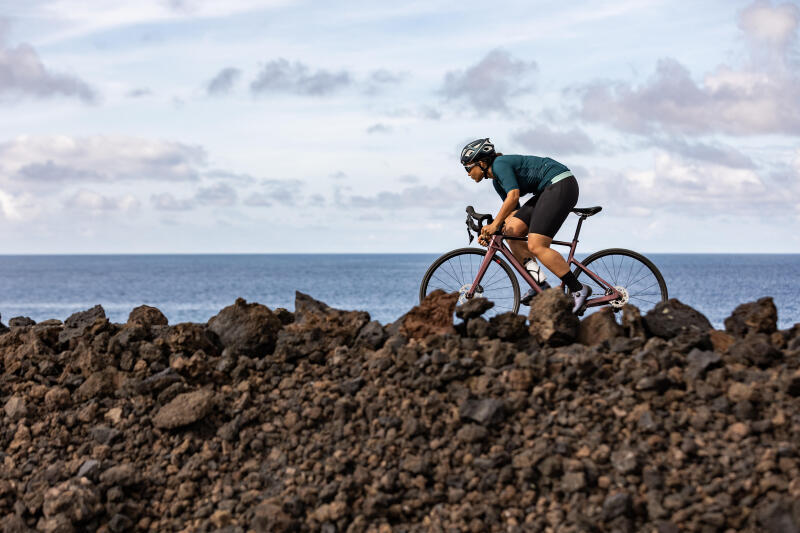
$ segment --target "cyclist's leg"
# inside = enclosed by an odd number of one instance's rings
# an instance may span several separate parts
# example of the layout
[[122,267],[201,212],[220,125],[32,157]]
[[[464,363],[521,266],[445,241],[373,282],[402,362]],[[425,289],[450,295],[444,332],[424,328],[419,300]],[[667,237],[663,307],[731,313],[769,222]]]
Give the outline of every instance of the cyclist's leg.
[[[506,219],[503,231],[504,235],[510,236],[521,237],[526,235],[528,228],[528,224],[515,216],[515,212]],[[530,257],[530,253],[527,251],[527,247],[525,241],[511,240],[509,239],[504,241],[509,247],[516,258],[522,263],[525,257]]]
[[[539,197],[533,197],[527,201],[520,209],[513,213],[506,221],[504,229],[504,234],[519,237],[524,237],[528,232],[532,214]],[[506,240],[505,242],[509,247],[517,260],[524,264],[525,259],[532,257],[524,241]]]
[[570,177],[549,186],[538,195],[540,199],[536,208],[533,212],[530,220],[528,240],[528,250],[547,268],[556,275],[561,277],[567,274],[570,270],[566,261],[560,253],[550,248],[553,239],[556,234],[577,202],[579,190],[575,177]]

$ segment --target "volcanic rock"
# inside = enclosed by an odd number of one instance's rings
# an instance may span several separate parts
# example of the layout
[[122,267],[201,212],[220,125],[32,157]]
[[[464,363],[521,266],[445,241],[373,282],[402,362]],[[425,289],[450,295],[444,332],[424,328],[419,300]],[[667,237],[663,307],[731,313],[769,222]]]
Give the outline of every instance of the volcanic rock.
[[233,353],[253,357],[262,357],[271,353],[274,349],[278,332],[284,324],[265,306],[255,303],[248,304],[244,299],[238,298],[233,305],[225,308],[209,320],[208,328],[216,334],[225,348]]
[[213,407],[213,401],[214,393],[210,390],[206,389],[180,394],[157,412],[153,419],[154,425],[159,428],[172,429],[191,424],[203,418],[210,412]]
[[733,335],[742,337],[749,333],[760,333],[771,334],[777,330],[777,309],[771,297],[763,297],[756,301],[739,305],[734,310],[731,316],[725,319],[724,323],[726,331]]
[[[0,333],[0,531],[377,531],[757,531],[797,531],[800,496],[800,327],[773,333],[748,329],[743,335],[682,326],[657,337],[634,307],[623,308],[621,332],[606,322],[615,334],[589,345],[529,331],[522,316],[474,317],[455,327],[449,301],[437,309],[452,329],[412,337],[400,332],[401,321],[385,328],[360,311],[340,311],[299,292],[294,313],[282,312],[274,352],[251,356],[231,350],[224,328],[215,333],[207,324],[162,324],[156,309],[137,311],[142,317],[122,326],[99,318],[68,342],[58,342],[63,326],[57,319]],[[568,312],[559,316],[557,289],[552,297],[551,323],[536,326],[578,335],[578,320]]]
[[106,320],[105,312],[101,305],[97,305],[88,310],[74,313],[64,321],[64,328],[59,335],[59,342],[64,343],[83,334],[99,320]]
[[604,308],[589,315],[580,322],[578,341],[587,345],[596,345],[605,341],[609,341],[624,334],[623,327],[618,324],[611,308]]
[[645,315],[644,320],[645,326],[650,334],[666,339],[670,339],[689,329],[693,328],[703,332],[713,329],[712,325],[704,315],[674,298],[659,303]]
[[36,325],[35,321],[28,317],[23,317],[14,317],[9,320],[9,327],[24,327]]
[[168,320],[164,314],[157,308],[145,305],[143,305],[133,309],[129,315],[127,322],[128,326],[138,325],[147,328],[154,326],[168,326]]
[[494,302],[482,297],[475,297],[455,307],[455,313],[457,317],[462,319],[466,322],[470,319],[479,317],[494,306]]
[[458,298],[458,293],[447,294],[442,289],[437,289],[426,296],[421,303],[413,308],[398,320],[400,333],[408,338],[421,339],[433,334],[440,334],[454,333],[453,316]]
[[558,346],[570,344],[577,338],[580,325],[579,318],[572,313],[573,300],[556,287],[544,291],[532,300],[529,313],[530,324],[529,329],[531,335],[538,343]]

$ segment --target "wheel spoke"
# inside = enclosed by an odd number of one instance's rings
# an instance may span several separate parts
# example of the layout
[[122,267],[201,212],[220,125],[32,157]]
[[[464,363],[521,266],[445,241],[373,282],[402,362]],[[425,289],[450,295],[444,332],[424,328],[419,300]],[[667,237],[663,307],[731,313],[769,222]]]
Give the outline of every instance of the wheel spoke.
[[[461,292],[463,297],[462,287],[469,287],[473,285],[481,266],[486,259],[486,253],[469,249],[463,251],[458,250],[439,259],[429,270],[424,279],[420,297],[422,298],[436,288],[441,288],[449,292]],[[494,307],[483,315],[487,319],[500,313],[517,310],[519,306],[519,292],[517,280],[509,266],[500,259],[493,259],[488,265],[475,289],[475,293],[495,303]]]

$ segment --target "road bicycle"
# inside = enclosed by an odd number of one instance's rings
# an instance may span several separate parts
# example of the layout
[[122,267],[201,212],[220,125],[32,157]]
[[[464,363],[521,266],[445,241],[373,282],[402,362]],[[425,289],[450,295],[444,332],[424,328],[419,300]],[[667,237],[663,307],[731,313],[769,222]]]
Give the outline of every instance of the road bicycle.
[[[459,293],[458,305],[474,297],[482,297],[491,300],[495,305],[483,316],[488,317],[509,311],[517,313],[520,305],[519,283],[514,271],[538,294],[543,290],[505,244],[505,240],[527,241],[527,237],[516,237],[502,234],[502,229],[492,235],[486,248],[460,248],[442,255],[428,268],[421,283],[419,295],[420,301],[428,294],[437,289]],[[569,247],[568,262],[578,280],[592,288],[592,295],[577,313],[582,316],[588,309],[608,306],[615,312],[619,312],[625,304],[632,303],[643,313],[653,308],[657,303],[668,299],[668,290],[662,275],[654,264],[644,256],[631,250],[615,248],[598,251],[579,261],[574,257],[582,224],[589,217],[601,211],[601,206],[571,209],[579,218],[573,239],[569,242],[553,240],[552,244]],[[476,213],[472,206],[468,206],[466,223],[470,244],[473,239],[472,230],[480,234],[484,222],[493,223],[492,215]],[[498,252],[504,256],[508,262],[499,257]],[[567,290],[562,282],[561,289]]]

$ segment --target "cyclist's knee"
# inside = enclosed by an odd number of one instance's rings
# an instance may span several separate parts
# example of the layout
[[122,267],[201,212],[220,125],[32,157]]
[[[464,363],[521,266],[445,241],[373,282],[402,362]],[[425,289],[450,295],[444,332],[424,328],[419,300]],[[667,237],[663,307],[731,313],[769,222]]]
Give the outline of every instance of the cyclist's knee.
[[527,232],[527,227],[524,222],[520,220],[513,217],[509,217],[505,223],[503,232],[505,235],[509,235],[519,237],[524,236]]
[[549,249],[549,246],[542,243],[536,242],[528,242],[528,248],[529,252],[533,254],[535,257],[539,257],[541,253],[542,253]]

